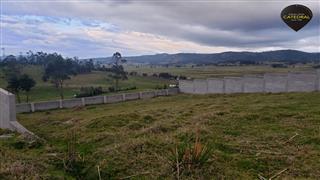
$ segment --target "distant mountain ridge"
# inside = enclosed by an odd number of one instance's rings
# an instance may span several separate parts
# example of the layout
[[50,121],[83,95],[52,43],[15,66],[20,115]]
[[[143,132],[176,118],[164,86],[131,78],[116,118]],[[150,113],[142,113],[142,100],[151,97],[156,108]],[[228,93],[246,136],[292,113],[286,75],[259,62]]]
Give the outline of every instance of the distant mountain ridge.
[[[159,64],[186,64],[190,63],[195,64],[207,64],[226,63],[230,62],[230,63],[247,61],[256,62],[272,61],[294,63],[301,63],[315,61],[320,61],[320,53],[310,53],[301,51],[293,50],[275,50],[277,51],[253,52],[246,52],[248,51],[240,52],[227,52],[207,54],[189,53],[165,54],[167,53],[160,54],[135,56],[125,57],[129,63]],[[110,63],[111,61],[111,57],[104,58],[92,58],[95,62]]]

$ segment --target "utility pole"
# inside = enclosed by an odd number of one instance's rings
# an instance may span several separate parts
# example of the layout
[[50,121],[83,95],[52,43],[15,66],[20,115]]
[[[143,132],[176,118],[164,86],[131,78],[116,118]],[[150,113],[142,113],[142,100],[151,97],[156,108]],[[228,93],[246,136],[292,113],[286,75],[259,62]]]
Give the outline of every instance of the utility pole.
[[5,58],[5,48],[3,47],[1,48],[2,52],[2,55],[1,60]]
[[6,56],[5,55],[4,51],[6,50],[3,48],[1,48],[2,52],[2,57]]

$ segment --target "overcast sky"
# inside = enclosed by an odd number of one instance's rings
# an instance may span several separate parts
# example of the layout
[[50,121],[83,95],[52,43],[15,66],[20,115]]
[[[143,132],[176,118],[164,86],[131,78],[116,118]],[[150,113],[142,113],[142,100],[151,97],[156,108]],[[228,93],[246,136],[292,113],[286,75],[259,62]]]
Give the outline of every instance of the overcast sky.
[[[34,51],[57,52],[70,57],[77,56],[81,58],[111,56],[116,50],[126,56],[146,54],[190,52],[203,53],[211,53],[227,51],[259,51],[283,49],[294,49],[312,52],[320,52],[320,14],[320,0],[291,1],[259,0],[236,1],[182,0],[160,0],[156,1],[146,0],[116,0],[112,1],[94,0],[87,1],[75,0],[1,0],[1,44],[5,49],[5,54],[16,54],[30,50]],[[293,31],[281,20],[280,15],[282,9],[291,4],[302,4],[310,8],[313,13],[313,18],[304,28],[297,32]]]

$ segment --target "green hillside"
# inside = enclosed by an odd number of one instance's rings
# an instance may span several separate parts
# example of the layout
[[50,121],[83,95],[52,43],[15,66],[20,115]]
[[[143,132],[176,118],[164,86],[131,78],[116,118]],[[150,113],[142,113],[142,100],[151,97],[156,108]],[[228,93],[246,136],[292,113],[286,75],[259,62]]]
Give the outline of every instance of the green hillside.
[[[181,95],[104,105],[91,106],[80,108],[40,112],[29,114],[20,114],[17,119],[26,127],[45,140],[43,143],[30,142],[21,139],[18,135],[6,140],[0,140],[0,152],[4,158],[0,158],[0,179],[11,179],[16,175],[24,175],[29,178],[34,177],[57,179],[67,178],[98,179],[99,173],[102,179],[172,179],[177,178],[177,169],[172,161],[172,155],[176,148],[183,144],[193,144],[195,136],[199,136],[202,146],[210,147],[209,159],[202,164],[179,169],[179,178],[184,179],[255,179],[259,177],[269,178],[274,176],[286,179],[316,179],[320,177],[320,165],[319,161],[320,153],[320,93],[288,93],[286,94],[245,94],[223,95]],[[70,156],[70,147],[74,147],[75,162],[70,170],[63,165]],[[75,132],[75,139],[72,141],[72,132]],[[15,168],[21,171],[9,171]]]

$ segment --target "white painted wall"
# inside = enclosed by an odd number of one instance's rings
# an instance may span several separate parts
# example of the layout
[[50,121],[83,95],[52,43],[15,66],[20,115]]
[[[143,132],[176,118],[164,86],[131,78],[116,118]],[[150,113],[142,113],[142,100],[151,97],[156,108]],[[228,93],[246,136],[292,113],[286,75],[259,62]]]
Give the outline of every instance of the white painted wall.
[[16,131],[23,134],[30,135],[34,135],[33,133],[29,131],[25,128],[18,122],[16,120],[16,108],[15,95],[12,94],[5,90],[0,88],[0,128],[7,129],[14,131]]
[[219,78],[209,78],[211,79],[207,79],[208,85],[208,92],[206,93],[224,93],[224,80]]
[[256,76],[248,75],[241,77],[210,78],[208,79],[183,80],[179,81],[179,88],[180,92],[184,93],[199,94],[222,93],[244,93],[267,92],[275,93],[280,92],[305,92],[320,91],[320,70],[315,72],[295,73],[282,74],[270,73],[265,74],[262,76]]

